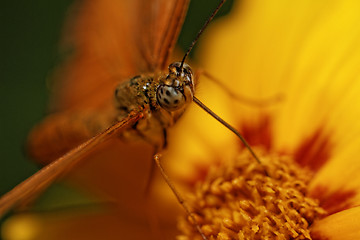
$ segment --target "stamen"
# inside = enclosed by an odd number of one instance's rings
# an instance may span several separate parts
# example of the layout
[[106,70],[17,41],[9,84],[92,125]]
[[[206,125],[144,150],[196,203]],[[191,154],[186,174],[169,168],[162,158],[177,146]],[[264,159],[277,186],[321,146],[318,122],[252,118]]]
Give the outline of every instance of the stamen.
[[[202,183],[197,185],[195,192],[189,198],[188,203],[192,210],[201,229],[208,239],[311,239],[310,232],[310,227],[312,223],[326,214],[325,210],[318,206],[318,201],[307,196],[307,186],[311,178],[312,174],[296,165],[289,157],[261,154],[262,166],[253,161],[251,155],[245,151],[233,161],[226,164],[221,169],[217,168],[210,172],[206,180]],[[184,217],[179,220],[179,228],[183,234],[177,238],[182,240],[191,239],[201,239],[191,223]],[[264,173],[264,167],[269,176]]]

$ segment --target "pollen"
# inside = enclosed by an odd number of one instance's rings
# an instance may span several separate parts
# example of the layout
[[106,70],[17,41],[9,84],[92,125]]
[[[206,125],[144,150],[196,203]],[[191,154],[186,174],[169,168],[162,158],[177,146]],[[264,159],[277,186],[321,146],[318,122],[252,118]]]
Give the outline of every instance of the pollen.
[[[313,222],[326,215],[325,210],[318,206],[318,201],[307,196],[307,187],[312,176],[311,172],[301,168],[293,162],[291,158],[283,156],[260,154],[261,164],[257,163],[245,150],[239,157],[224,166],[210,171],[206,180],[195,187],[194,193],[190,193],[187,199],[187,203],[190,207],[196,220],[202,231],[209,240],[252,239],[311,239],[310,229]],[[178,223],[178,227],[182,234],[178,236],[178,240],[202,239],[189,217],[183,216]]]

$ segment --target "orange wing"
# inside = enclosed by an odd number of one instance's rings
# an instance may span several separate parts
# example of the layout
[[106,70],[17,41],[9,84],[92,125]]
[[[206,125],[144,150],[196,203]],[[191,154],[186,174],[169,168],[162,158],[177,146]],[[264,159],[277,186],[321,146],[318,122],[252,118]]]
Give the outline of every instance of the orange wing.
[[168,58],[173,48],[184,19],[188,4],[188,0],[143,0],[131,1],[93,0],[91,1],[82,1],[73,7],[73,12],[69,18],[63,43],[64,47],[74,49],[70,57],[55,73],[53,87],[53,96],[51,110],[56,113],[49,117],[33,130],[29,137],[28,151],[31,157],[42,164],[48,163],[61,156],[74,147],[107,128],[116,118],[116,114],[113,104],[113,92],[118,83],[141,73],[163,70],[168,62]]
[[117,134],[125,128],[135,122],[140,118],[140,114],[136,115],[130,116],[112,126],[105,131],[99,134],[85,142],[50,164],[43,168],[0,198],[0,216],[16,204],[22,201],[26,201],[32,198],[33,196],[47,188],[51,183],[62,175],[73,168],[83,160],[87,156],[92,153],[96,146],[108,140]]
[[54,91],[51,107],[53,114],[48,117],[33,130],[29,137],[29,150],[30,154],[45,164],[53,162],[3,196],[0,200],[0,214],[20,202],[42,191],[60,176],[68,172],[76,165],[85,161],[98,144],[112,138],[142,116],[139,112],[131,116],[103,131],[115,121],[115,111],[113,107],[113,92],[117,83],[137,74],[162,69],[166,66],[170,54],[173,48],[185,15],[189,0],[140,0],[134,1],[96,0],[83,0],[73,7],[73,12],[67,23],[63,46],[74,50],[63,65],[55,72],[53,84]]
[[103,0],[93,0],[91,1],[83,1],[76,5],[66,25],[63,43],[63,47],[66,51],[73,50],[72,54],[55,74],[52,111],[61,111],[75,108],[80,109],[86,107],[101,107],[112,104],[114,87],[119,82],[139,74],[161,70],[167,67],[169,56],[173,49],[185,16],[189,0],[139,0],[125,1]]

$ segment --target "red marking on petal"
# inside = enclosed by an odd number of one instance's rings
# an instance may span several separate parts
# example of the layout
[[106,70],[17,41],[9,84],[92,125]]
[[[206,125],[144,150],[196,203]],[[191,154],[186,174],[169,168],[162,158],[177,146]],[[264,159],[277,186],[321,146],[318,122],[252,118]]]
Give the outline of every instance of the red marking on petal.
[[187,186],[191,188],[193,188],[197,183],[202,182],[205,180],[209,172],[210,167],[219,165],[219,161],[212,162],[211,164],[207,163],[199,163],[201,162],[194,161],[192,165],[192,167],[194,170],[194,174],[193,174],[190,176],[183,177],[179,177],[178,180],[183,183]]
[[356,191],[354,190],[339,190],[331,193],[327,192],[330,190],[325,186],[318,186],[313,190],[311,191],[310,195],[311,197],[319,200],[319,205],[327,211],[329,215],[338,212],[342,211],[349,208],[354,206],[353,205],[351,199],[356,195]]
[[331,151],[333,144],[331,143],[329,135],[324,134],[323,130],[318,128],[311,136],[304,140],[294,152],[294,158],[297,163],[301,166],[310,168],[311,170],[316,171],[319,169],[328,161],[331,154]]
[[241,133],[249,144],[251,145],[249,146],[261,146],[268,150],[272,147],[272,137],[271,124],[271,120],[270,116],[266,115],[261,116],[258,121],[250,122],[244,122],[241,127],[240,130]]
[[329,240],[329,238],[323,235],[321,232],[317,231],[311,231],[310,233],[312,240]]

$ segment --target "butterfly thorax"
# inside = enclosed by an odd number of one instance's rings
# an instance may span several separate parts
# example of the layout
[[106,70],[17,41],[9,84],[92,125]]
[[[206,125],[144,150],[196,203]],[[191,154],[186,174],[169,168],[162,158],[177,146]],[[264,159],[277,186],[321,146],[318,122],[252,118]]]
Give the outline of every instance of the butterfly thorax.
[[118,121],[124,118],[132,112],[143,112],[144,118],[135,123],[131,129],[124,133],[124,136],[138,136],[154,144],[162,144],[163,138],[163,133],[178,120],[185,110],[187,105],[192,101],[194,92],[194,86],[191,68],[186,64],[182,65],[178,62],[169,65],[169,73],[151,73],[136,76],[118,85],[115,91],[115,104],[118,114]]

